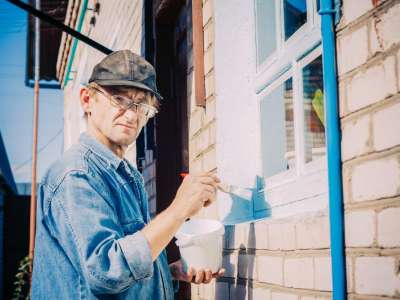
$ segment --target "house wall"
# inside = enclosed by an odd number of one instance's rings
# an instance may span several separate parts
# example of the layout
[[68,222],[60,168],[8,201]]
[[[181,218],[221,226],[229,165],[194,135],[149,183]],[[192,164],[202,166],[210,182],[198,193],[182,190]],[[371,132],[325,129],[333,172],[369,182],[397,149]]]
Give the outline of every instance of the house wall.
[[400,280],[399,273],[400,251],[400,101],[399,89],[400,83],[400,1],[360,1],[344,0],[342,9],[343,15],[337,30],[338,70],[339,76],[340,111],[342,134],[343,183],[344,191],[346,234],[346,251],[348,267],[349,299],[398,299],[400,295]]
[[[399,267],[400,257],[399,245],[400,215],[400,165],[399,155],[400,133],[400,99],[399,95],[400,75],[400,53],[399,49],[400,31],[400,3],[396,1],[361,1],[343,0],[342,19],[337,28],[337,43],[340,113],[342,133],[343,187],[344,191],[347,283],[348,299],[398,299],[400,287]],[[224,277],[211,285],[192,285],[192,299],[294,299],[298,300],[313,299],[332,299],[332,289],[329,222],[328,208],[285,218],[271,218],[255,222],[225,227],[223,264],[227,271]],[[245,146],[239,135],[237,147],[221,147],[220,142],[230,134],[228,121],[225,116],[227,109],[219,91],[227,85],[219,80],[221,72],[228,76],[234,72],[235,65],[229,72],[218,68],[220,58],[215,52],[215,44],[227,42],[219,40],[226,38],[218,35],[218,23],[215,19],[217,3],[203,0],[203,15],[211,14],[209,19],[213,27],[210,45],[214,51],[213,66],[214,101],[216,101],[217,146],[206,142],[199,143],[216,149],[216,170],[220,177],[228,176],[221,158],[240,152]],[[191,144],[194,149],[206,127],[205,112],[197,107],[191,116]],[[200,153],[191,163],[195,170],[205,170],[202,152],[191,152]],[[229,114],[243,113],[247,108],[237,109],[237,100],[233,96],[230,100]],[[246,25],[238,21],[232,32],[241,42],[240,33]],[[201,217],[218,217],[218,209],[202,212]],[[227,49],[226,55],[233,63],[234,49]],[[243,124],[252,120],[242,119]],[[237,126],[232,122],[230,128]],[[199,133],[193,135],[193,129]],[[233,82],[231,88],[237,87]]]

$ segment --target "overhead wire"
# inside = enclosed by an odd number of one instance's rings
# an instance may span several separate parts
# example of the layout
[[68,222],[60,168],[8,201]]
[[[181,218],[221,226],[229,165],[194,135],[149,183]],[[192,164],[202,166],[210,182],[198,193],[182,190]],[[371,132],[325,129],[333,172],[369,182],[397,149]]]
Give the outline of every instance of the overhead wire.
[[[47,143],[38,149],[37,154],[41,153],[47,147],[62,133],[64,129],[62,127]],[[27,164],[32,161],[32,157],[30,157],[30,158],[21,163],[15,167],[12,168],[13,172],[15,172],[22,168],[23,167]]]

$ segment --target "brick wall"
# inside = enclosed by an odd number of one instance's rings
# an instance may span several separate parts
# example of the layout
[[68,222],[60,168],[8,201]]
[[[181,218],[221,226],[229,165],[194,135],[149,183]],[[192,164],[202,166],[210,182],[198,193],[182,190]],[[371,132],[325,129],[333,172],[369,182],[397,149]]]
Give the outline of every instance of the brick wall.
[[338,66],[339,78],[340,109],[342,136],[343,184],[344,188],[347,267],[348,265],[349,299],[398,299],[400,295],[399,263],[400,259],[400,141],[400,97],[399,92],[400,84],[400,1],[360,1],[344,0],[343,5],[343,17],[337,31]]
[[[189,147],[190,173],[198,173],[208,171],[216,171],[216,120],[215,116],[216,104],[214,84],[214,48],[213,44],[214,38],[214,32],[212,10],[212,4],[213,0],[203,0],[203,20],[204,42],[204,63],[206,104],[205,108],[197,106],[195,102],[193,62],[192,46],[192,42],[190,37],[188,47],[189,51],[188,55],[189,59],[188,64],[188,97],[190,100]],[[200,216],[217,217],[217,207],[213,205],[201,212]],[[191,31],[187,35],[192,36]]]
[[[400,295],[399,265],[400,261],[400,204],[399,200],[400,186],[400,49],[400,1],[361,1],[343,0],[343,17],[337,29],[340,112],[342,132],[343,184],[344,189],[347,280],[349,299],[398,299]],[[192,286],[192,299],[281,299],[287,300],[332,299],[332,287],[329,226],[328,211],[321,211],[285,219],[272,219],[226,227],[223,264],[227,271],[225,277],[210,285]],[[212,170],[215,163],[205,164],[205,154],[215,147],[214,129],[208,133],[209,125],[215,126],[215,113],[209,102],[205,110],[194,106],[192,96],[191,125],[191,171]],[[213,34],[212,1],[203,1],[205,56],[205,70],[209,77],[214,77],[213,58],[207,52],[213,49]],[[207,92],[208,100],[215,101],[214,84],[212,79],[211,92]],[[215,216],[215,211],[205,211],[202,215],[206,217]],[[211,109],[212,122],[206,115]]]

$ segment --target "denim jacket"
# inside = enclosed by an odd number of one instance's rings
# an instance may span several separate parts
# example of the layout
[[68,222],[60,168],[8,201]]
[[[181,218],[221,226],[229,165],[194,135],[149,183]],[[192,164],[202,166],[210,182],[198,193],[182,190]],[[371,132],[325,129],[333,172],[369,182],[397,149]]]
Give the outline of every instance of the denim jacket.
[[118,158],[113,152],[86,133],[80,135],[79,143],[70,148],[61,158],[50,167],[43,178],[38,191],[36,235],[31,294],[33,299],[173,299],[174,294],[171,277],[165,251],[160,254],[156,261],[152,262],[150,246],[140,230],[150,221],[148,209],[148,204],[142,176],[127,160]]

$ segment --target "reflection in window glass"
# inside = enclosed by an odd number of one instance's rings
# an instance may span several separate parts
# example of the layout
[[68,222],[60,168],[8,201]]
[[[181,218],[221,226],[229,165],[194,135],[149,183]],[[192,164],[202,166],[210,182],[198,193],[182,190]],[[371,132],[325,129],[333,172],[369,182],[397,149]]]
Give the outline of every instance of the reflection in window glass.
[[267,57],[275,51],[276,47],[276,35],[275,12],[275,0],[255,0],[256,17],[257,27],[257,65],[259,65],[266,60]]
[[307,22],[307,9],[306,0],[283,0],[284,18],[284,28],[285,40],[289,39],[299,28]]
[[262,99],[261,104],[261,130],[263,165],[264,176],[267,177],[274,175],[289,169],[294,169],[296,165],[294,130],[293,107],[293,96],[292,79],[290,78],[272,92]]
[[305,159],[306,163],[325,155],[326,151],[325,142],[325,128],[324,105],[323,83],[322,62],[322,57],[320,56],[303,69],[303,84],[304,106],[304,119],[305,141]]

